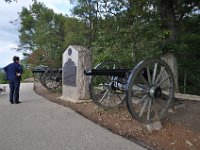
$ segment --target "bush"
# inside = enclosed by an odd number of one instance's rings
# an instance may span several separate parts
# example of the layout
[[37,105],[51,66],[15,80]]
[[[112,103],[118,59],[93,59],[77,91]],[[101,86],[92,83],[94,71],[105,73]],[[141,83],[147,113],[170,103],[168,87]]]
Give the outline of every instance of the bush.
[[6,84],[7,82],[7,81],[3,72],[0,72],[0,83],[2,84]]
[[24,69],[24,71],[22,75],[22,80],[33,77],[32,72],[32,70],[30,69]]

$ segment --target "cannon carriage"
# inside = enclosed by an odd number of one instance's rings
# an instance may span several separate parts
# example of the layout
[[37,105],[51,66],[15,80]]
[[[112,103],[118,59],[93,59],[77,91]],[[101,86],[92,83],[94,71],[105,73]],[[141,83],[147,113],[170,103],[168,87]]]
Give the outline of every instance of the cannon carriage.
[[56,90],[61,86],[62,80],[62,69],[58,68],[51,68],[47,66],[40,66],[32,70],[32,72],[37,79],[39,79],[39,80],[44,87],[51,91],[55,91]]
[[173,74],[169,66],[163,60],[157,59],[148,59],[142,61],[136,65],[133,69],[128,69],[124,68],[120,65],[115,62],[103,62],[98,65],[93,69],[87,69],[84,71],[85,75],[90,76],[90,85],[89,83],[90,93],[91,97],[96,104],[100,107],[104,109],[109,109],[114,108],[124,102],[126,102],[127,107],[130,114],[134,118],[140,122],[146,124],[150,124],[158,121],[165,116],[174,100],[174,93],[175,87]]

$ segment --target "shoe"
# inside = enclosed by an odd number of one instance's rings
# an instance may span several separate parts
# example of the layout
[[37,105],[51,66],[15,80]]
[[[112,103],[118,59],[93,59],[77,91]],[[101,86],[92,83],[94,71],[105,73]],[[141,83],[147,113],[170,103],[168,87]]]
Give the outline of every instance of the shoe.
[[17,102],[14,103],[17,104],[22,103],[19,101]]
[[10,102],[10,104],[15,104],[12,102]]

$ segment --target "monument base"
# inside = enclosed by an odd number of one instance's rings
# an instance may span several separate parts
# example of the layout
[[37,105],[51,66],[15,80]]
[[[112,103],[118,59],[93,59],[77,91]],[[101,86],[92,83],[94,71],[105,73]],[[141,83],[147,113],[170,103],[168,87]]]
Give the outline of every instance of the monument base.
[[57,99],[68,102],[73,103],[82,103],[91,102],[91,100],[90,99],[86,100],[79,100],[81,99],[77,100],[67,97],[61,96],[57,98]]
[[145,125],[146,127],[150,132],[154,130],[160,130],[162,127],[162,125],[160,121],[158,121],[156,122],[151,124]]

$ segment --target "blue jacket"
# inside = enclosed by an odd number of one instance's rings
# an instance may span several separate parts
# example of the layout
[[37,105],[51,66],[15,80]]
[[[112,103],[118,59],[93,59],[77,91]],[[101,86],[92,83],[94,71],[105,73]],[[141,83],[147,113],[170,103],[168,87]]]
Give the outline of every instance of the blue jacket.
[[6,73],[7,80],[12,81],[20,81],[21,79],[21,75],[19,76],[17,76],[17,72],[18,73],[22,74],[23,70],[22,66],[18,63],[14,62],[12,63],[11,63],[5,67],[4,66],[4,70]]

